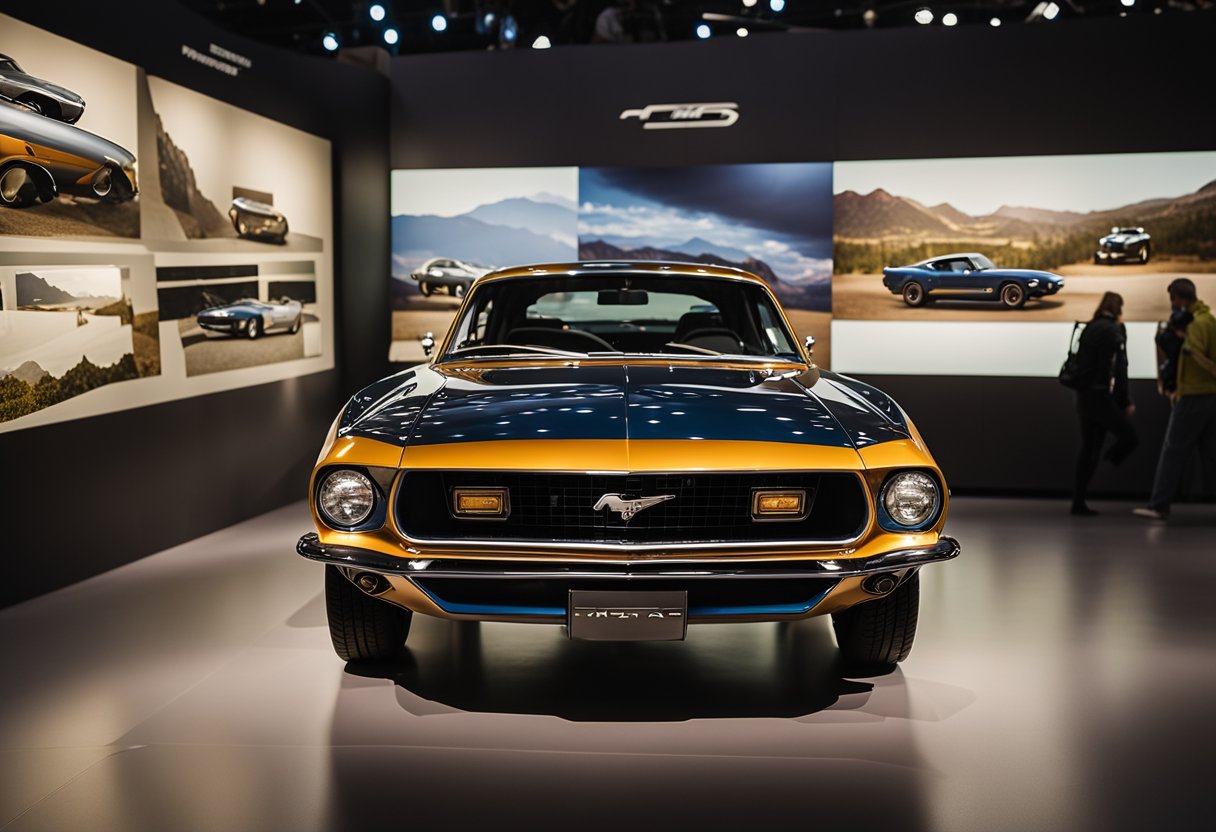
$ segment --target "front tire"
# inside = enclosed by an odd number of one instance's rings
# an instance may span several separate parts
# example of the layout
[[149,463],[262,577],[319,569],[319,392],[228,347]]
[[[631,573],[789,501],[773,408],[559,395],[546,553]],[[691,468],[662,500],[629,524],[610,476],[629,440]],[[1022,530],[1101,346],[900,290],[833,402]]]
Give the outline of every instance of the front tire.
[[1026,300],[1026,295],[1025,291],[1019,284],[1013,283],[1008,283],[1000,288],[1000,302],[1007,308],[1013,309],[1022,307]]
[[1150,248],[1147,246],[1141,246],[1138,251],[1138,259],[1140,264],[1144,265],[1148,263],[1150,259]]
[[426,282],[421,282],[419,285],[420,292],[426,297],[432,296],[433,290],[432,285]]
[[901,294],[906,305],[913,308],[923,306],[926,301],[926,292],[919,282],[911,281],[904,285]]
[[325,593],[328,623],[332,644],[337,655],[345,661],[382,661],[394,659],[402,654],[412,619],[412,613],[366,594],[353,585],[335,566],[325,566]]
[[261,335],[262,329],[262,319],[255,317],[250,319],[247,329],[246,335],[249,340],[255,340]]
[[290,330],[290,334],[296,334],[300,330],[302,321],[302,314],[293,321]]
[[889,595],[875,600],[862,603],[832,616],[834,629],[841,654],[846,664],[857,666],[890,666],[904,660],[910,653],[917,629],[919,605],[919,574],[914,574]]

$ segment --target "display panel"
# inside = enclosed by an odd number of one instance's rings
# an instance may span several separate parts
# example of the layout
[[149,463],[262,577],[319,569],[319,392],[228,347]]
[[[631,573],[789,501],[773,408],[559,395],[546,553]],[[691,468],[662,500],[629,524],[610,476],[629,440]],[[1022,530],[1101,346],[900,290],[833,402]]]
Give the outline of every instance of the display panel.
[[[0,52],[15,59],[0,67],[0,367],[0,432],[287,378],[333,368],[331,151],[329,142],[157,78],[136,67],[0,15]],[[71,155],[73,169],[44,160]]]
[[392,338],[390,361],[421,361],[425,356],[419,340],[429,331],[437,338],[446,332],[463,296],[475,278],[496,268],[530,263],[574,261],[578,255],[578,172],[576,168],[518,168],[510,169],[400,170],[391,172],[392,247],[391,280]]
[[831,166],[827,164],[763,164],[649,169],[603,168],[479,169],[394,171],[392,175],[392,361],[417,361],[425,357],[419,339],[429,331],[439,338],[447,329],[465,291],[477,277],[494,268],[531,263],[605,259],[664,260],[736,266],[758,274],[775,290],[799,335],[817,337],[816,360],[827,366],[831,301]]
[[[883,161],[837,163],[834,172],[834,224],[833,329],[842,369],[863,373],[1052,376],[1058,372],[1074,322],[1090,319],[1104,291],[1123,295],[1131,371],[1135,377],[1155,377],[1154,324],[1168,315],[1167,284],[1181,275],[1194,280],[1201,296],[1216,295],[1216,152]],[[916,350],[889,350],[891,341],[924,346]]]

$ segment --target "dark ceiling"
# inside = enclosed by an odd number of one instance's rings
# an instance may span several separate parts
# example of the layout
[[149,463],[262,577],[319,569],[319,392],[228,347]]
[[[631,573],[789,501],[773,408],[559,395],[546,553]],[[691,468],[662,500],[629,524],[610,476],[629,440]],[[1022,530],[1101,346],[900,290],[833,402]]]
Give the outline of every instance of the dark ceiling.
[[[224,28],[261,41],[309,53],[326,54],[326,35],[335,49],[378,45],[393,54],[600,43],[690,40],[709,37],[738,37],[789,31],[931,26],[1049,25],[1058,20],[1124,16],[1132,26],[1139,15],[1213,12],[1216,0],[974,0],[970,2],[923,0],[395,0],[178,0]],[[391,28],[397,35],[395,43],[386,43],[385,34]],[[374,5],[383,8],[382,20],[373,20]]]

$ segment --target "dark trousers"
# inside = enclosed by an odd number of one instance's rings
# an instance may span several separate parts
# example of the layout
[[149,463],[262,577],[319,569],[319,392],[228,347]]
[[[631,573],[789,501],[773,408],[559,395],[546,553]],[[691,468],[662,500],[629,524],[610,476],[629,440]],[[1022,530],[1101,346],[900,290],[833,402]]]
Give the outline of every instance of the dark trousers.
[[1188,461],[1197,455],[1202,466],[1206,486],[1212,486],[1212,470],[1216,463],[1216,394],[1181,396],[1172,409],[1155,476],[1150,503],[1151,508],[1164,513],[1168,513]]
[[1139,438],[1124,409],[1118,406],[1111,395],[1104,391],[1082,391],[1077,394],[1077,410],[1080,422],[1081,436],[1081,445],[1076,465],[1073,494],[1073,504],[1083,504],[1091,481],[1102,457],[1102,449],[1108,432],[1114,435],[1115,441],[1106,453],[1106,458],[1113,464],[1118,465],[1139,445]]

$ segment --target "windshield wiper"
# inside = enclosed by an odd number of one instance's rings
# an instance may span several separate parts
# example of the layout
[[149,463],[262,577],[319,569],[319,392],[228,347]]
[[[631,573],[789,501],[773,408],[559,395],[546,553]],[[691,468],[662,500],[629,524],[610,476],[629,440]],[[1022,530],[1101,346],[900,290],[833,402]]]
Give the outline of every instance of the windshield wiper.
[[490,351],[503,351],[507,353],[522,352],[565,357],[587,357],[588,353],[568,351],[545,347],[508,344],[485,344],[458,348],[450,351],[444,356],[445,359],[465,355],[470,355]]

